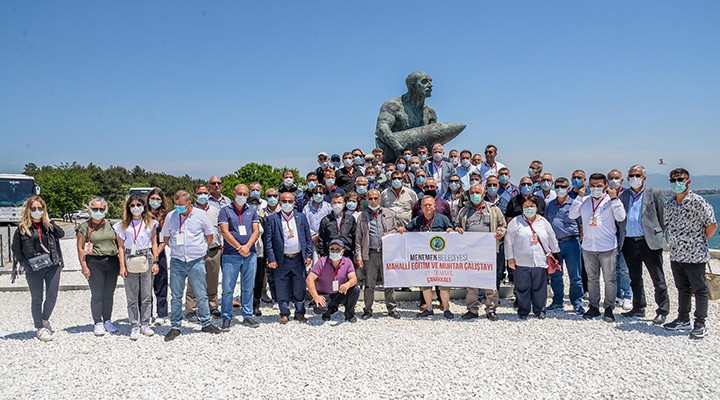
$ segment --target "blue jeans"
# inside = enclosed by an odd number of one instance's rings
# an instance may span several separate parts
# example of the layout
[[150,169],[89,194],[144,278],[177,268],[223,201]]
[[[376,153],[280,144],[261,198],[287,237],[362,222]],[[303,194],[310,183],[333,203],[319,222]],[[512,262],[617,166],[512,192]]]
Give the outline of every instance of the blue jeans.
[[[571,304],[575,307],[581,305],[584,291],[581,275],[582,261],[582,253],[580,243],[578,238],[559,242],[560,254],[560,258],[558,261],[562,264],[564,260],[566,270],[568,274],[570,285],[569,295]],[[563,271],[556,271],[554,274],[550,275],[553,294],[552,304],[563,304],[564,288],[563,275]]]
[[247,256],[235,255],[223,255],[222,260],[222,295],[221,302],[222,318],[228,320],[232,320],[232,304],[233,296],[239,274],[241,277],[241,292],[242,314],[245,319],[253,315],[253,302],[255,277],[257,266],[257,253],[251,253]]
[[170,287],[172,296],[171,303],[171,326],[178,329],[181,325],[183,315],[182,302],[184,295],[186,279],[189,279],[193,287],[197,299],[198,309],[198,319],[203,327],[209,325],[211,321],[207,292],[206,280],[205,257],[185,262],[171,257],[170,266]]
[[616,266],[617,296],[618,299],[632,299],[631,283],[629,275],[629,270],[622,252],[618,251]]

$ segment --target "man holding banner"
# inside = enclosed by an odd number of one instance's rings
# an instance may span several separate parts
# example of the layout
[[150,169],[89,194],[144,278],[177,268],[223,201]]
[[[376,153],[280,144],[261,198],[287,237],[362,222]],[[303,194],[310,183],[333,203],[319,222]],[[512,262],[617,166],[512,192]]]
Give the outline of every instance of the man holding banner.
[[[496,252],[500,251],[500,241],[506,233],[506,222],[502,212],[498,206],[484,201],[485,189],[482,185],[477,184],[470,187],[469,192],[470,202],[458,212],[455,223],[456,231],[462,234],[466,232],[494,232],[496,240]],[[474,287],[467,287],[466,299],[467,311],[461,318],[467,320],[479,317],[479,289]],[[487,318],[492,321],[498,321],[496,311],[499,304],[499,295],[497,289],[484,289],[485,303]]]
[[[421,200],[421,214],[413,219],[404,227],[400,227],[396,230],[400,233],[408,232],[454,232],[452,224],[447,216],[436,213],[435,198],[431,195],[425,195]],[[427,308],[416,315],[419,318],[427,317],[434,314],[432,307],[432,286],[423,286],[421,288]],[[454,318],[454,314],[449,309],[450,291],[449,287],[440,286],[441,305],[443,309],[443,314],[445,318],[450,319]]]

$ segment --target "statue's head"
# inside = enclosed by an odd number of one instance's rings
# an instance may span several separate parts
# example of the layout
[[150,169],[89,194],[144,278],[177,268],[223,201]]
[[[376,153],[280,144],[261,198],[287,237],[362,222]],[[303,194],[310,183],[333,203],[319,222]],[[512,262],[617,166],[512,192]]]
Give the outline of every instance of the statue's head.
[[406,84],[408,91],[412,94],[420,95],[424,97],[431,97],[432,87],[432,79],[429,75],[424,72],[420,71],[415,71],[408,75],[406,79]]

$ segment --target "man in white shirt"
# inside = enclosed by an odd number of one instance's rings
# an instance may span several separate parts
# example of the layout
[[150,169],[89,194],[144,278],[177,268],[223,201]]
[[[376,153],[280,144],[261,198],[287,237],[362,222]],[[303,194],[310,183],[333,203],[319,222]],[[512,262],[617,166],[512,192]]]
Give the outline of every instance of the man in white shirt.
[[482,184],[484,185],[486,181],[489,176],[499,176],[499,170],[506,167],[503,163],[497,162],[495,158],[497,154],[497,146],[490,144],[485,147],[485,161],[481,163],[480,167],[480,171],[482,178]]
[[435,178],[437,185],[437,196],[441,198],[448,189],[450,175],[454,172],[455,167],[450,162],[444,161],[444,148],[442,144],[438,143],[433,145],[432,152],[432,161],[428,163],[425,168],[428,178]]
[[455,173],[460,177],[464,192],[465,191],[469,190],[471,186],[470,183],[470,173],[476,168],[471,164],[472,153],[468,150],[462,150],[460,153],[460,164],[455,167]]
[[536,191],[534,194],[540,197],[542,197],[546,204],[553,200],[557,198],[557,193],[553,190],[554,186],[554,182],[553,175],[549,173],[545,173],[541,175],[540,186],[540,190]]
[[569,219],[582,218],[583,228],[582,252],[588,276],[589,310],[582,316],[586,319],[591,319],[601,315],[599,310],[600,296],[599,276],[602,270],[604,285],[604,313],[603,320],[610,323],[615,320],[613,312],[617,288],[616,283],[616,264],[618,248],[617,229],[616,223],[624,221],[626,217],[626,212],[617,195],[617,190],[609,189],[606,175],[599,173],[595,173],[590,176],[589,185],[590,196],[585,197],[587,189],[581,188],[571,206],[569,213]]

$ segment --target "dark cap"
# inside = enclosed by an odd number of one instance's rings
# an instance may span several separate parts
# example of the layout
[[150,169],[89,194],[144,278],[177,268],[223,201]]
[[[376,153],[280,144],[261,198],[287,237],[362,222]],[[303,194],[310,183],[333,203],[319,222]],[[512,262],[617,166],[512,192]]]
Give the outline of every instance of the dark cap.
[[336,154],[333,154],[331,157],[331,161],[339,161],[337,162],[341,161],[341,159],[340,155]]
[[328,247],[334,244],[338,245],[343,248],[344,248],[344,245],[342,241],[338,239],[335,239],[330,242]]

